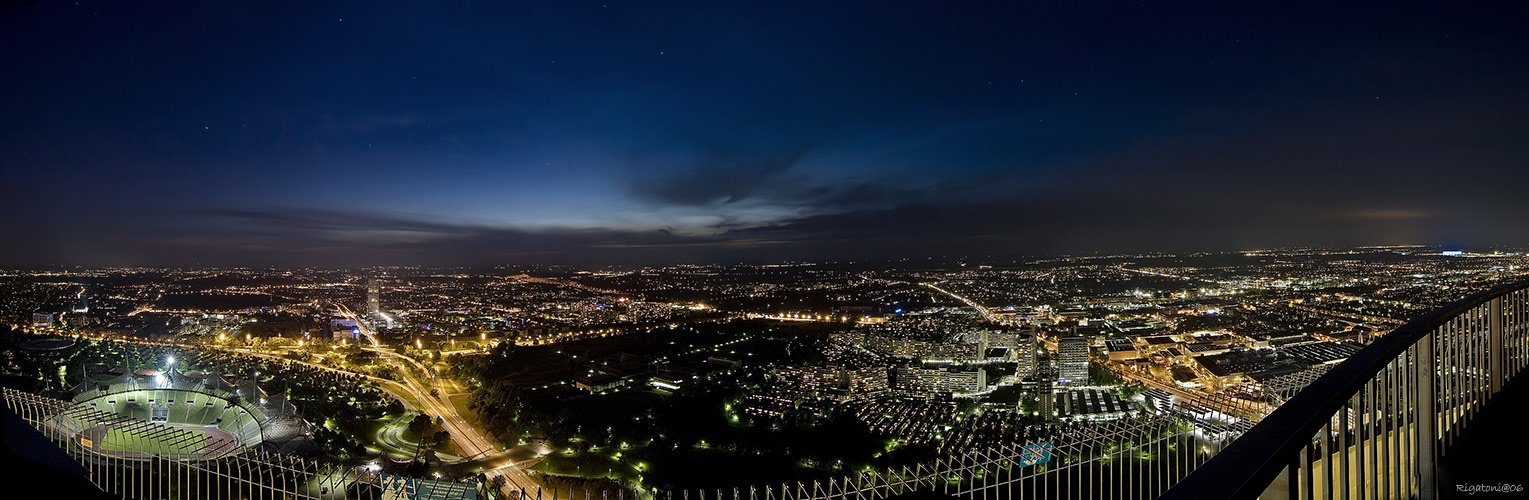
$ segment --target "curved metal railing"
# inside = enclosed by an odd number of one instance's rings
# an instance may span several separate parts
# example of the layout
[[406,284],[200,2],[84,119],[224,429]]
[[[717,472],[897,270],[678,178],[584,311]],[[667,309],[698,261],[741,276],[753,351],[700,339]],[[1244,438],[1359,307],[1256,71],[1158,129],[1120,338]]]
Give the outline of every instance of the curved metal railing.
[[1505,384],[1529,366],[1529,281],[1501,286],[1474,295],[1413,320],[1377,340],[1336,367],[1289,400],[1162,496],[1166,499],[1341,498],[1434,498],[1439,494],[1438,463],[1447,456],[1468,423]]

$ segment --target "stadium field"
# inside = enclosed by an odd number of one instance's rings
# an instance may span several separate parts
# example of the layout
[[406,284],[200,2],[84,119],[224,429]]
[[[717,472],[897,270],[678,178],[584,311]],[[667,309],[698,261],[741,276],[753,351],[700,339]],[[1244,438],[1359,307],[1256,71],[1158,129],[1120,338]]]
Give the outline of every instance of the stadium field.
[[98,444],[98,450],[117,453],[157,453],[163,455],[186,455],[204,451],[207,441],[207,434],[202,429],[188,429],[149,438],[150,432],[139,431],[131,434],[125,429],[113,427],[106,430],[105,438]]

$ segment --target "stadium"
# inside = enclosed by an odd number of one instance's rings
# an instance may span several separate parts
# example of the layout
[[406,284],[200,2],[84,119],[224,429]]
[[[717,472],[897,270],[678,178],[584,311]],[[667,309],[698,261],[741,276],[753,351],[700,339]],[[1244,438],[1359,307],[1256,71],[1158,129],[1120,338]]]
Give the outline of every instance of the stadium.
[[290,452],[294,445],[306,443],[306,427],[282,394],[269,395],[256,384],[256,377],[236,377],[231,384],[220,374],[185,373],[147,369],[132,371],[119,369],[91,377],[76,389],[72,408],[57,415],[52,423],[63,430],[79,448],[99,456],[130,460],[146,460],[152,458],[179,460],[211,460],[255,449]]

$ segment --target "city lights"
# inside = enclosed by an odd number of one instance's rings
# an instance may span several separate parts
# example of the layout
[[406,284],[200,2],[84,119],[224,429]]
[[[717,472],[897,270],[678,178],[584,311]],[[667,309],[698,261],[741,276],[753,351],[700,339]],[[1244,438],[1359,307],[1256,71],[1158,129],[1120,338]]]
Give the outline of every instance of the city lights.
[[910,498],[1429,498],[1517,491],[1513,409],[1529,365],[1529,139],[1529,34],[1523,2],[1136,4],[989,2],[501,2],[388,4],[205,2],[33,2],[5,14],[0,153],[0,403],[16,416],[12,490],[60,498],[356,498],[658,500],[832,500]]

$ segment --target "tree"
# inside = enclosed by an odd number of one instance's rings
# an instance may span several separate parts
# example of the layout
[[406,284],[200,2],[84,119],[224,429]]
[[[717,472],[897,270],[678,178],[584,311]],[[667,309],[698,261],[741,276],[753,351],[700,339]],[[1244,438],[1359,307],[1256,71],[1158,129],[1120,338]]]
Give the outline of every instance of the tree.
[[432,425],[432,419],[424,414],[419,414],[412,419],[408,425],[408,429],[422,436]]
[[410,463],[405,469],[405,475],[413,477],[423,477],[427,470],[427,463],[423,460],[417,460]]

